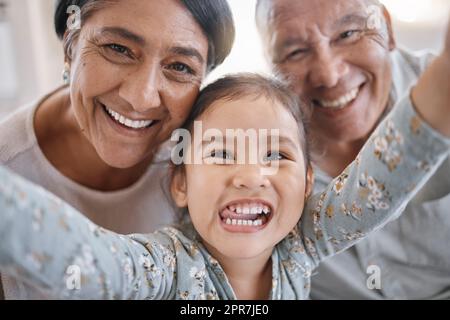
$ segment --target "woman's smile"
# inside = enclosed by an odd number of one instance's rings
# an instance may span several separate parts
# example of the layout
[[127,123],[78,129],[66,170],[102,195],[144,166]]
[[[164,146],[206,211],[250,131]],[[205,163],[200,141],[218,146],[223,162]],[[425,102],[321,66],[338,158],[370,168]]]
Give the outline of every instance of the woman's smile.
[[161,119],[143,120],[135,119],[131,119],[109,108],[103,104],[99,103],[102,110],[103,118],[106,119],[107,125],[113,129],[117,133],[124,136],[135,138],[141,138],[148,137],[151,135],[156,135],[160,128],[159,124],[161,123]]

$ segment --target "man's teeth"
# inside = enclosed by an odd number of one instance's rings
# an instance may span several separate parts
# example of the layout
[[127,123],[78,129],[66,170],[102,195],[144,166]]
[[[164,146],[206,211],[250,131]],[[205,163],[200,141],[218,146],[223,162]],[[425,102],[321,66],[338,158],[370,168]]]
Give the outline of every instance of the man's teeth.
[[329,108],[341,108],[345,106],[356,98],[359,92],[359,88],[356,88],[346,94],[335,100],[329,101],[331,100],[326,100],[318,99],[318,101],[322,107]]
[[260,226],[263,224],[262,219],[251,220],[247,220],[233,219],[227,218],[226,220],[226,224],[229,225],[237,225],[242,226],[240,225],[247,226]]
[[130,128],[136,129],[140,129],[145,128],[149,126],[153,123],[153,120],[143,120],[137,121],[129,119],[112,110],[108,108],[106,108],[107,112],[111,115],[111,117],[121,124]]
[[238,214],[258,214],[258,215],[271,213],[270,212],[270,208],[268,206],[261,204],[248,204],[244,205],[232,205],[228,207],[229,210],[234,212]]

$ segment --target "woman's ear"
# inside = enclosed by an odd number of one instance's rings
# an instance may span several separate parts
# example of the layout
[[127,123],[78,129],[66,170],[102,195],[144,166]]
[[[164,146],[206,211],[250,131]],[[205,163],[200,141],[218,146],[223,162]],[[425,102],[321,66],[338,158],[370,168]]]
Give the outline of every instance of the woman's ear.
[[312,167],[309,163],[308,166],[306,176],[306,182],[305,195],[305,199],[308,199],[311,195],[313,191],[314,185],[314,172]]
[[394,35],[391,17],[390,14],[384,5],[382,5],[382,8],[383,14],[386,24],[388,36],[388,45],[389,51],[394,51],[392,50],[396,49],[396,41]]
[[187,187],[186,174],[184,168],[179,168],[177,167],[173,169],[171,183],[171,191],[172,197],[174,201],[178,207],[183,208],[187,207],[188,202],[187,199]]

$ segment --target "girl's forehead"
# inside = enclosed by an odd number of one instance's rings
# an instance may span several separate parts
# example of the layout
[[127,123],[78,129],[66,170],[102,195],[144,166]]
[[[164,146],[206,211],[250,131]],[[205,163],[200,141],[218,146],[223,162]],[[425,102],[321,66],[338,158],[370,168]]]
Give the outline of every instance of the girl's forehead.
[[210,105],[206,111],[197,119],[193,129],[193,137],[199,135],[206,136],[218,134],[226,138],[229,135],[236,138],[235,134],[242,130],[247,135],[253,134],[260,138],[263,134],[269,137],[283,137],[284,140],[289,140],[299,148],[301,147],[298,124],[291,112],[284,106],[279,103],[263,97],[246,97],[230,100],[219,100]]
[[277,129],[284,129],[298,131],[298,124],[289,110],[278,101],[261,96],[257,97],[246,97],[230,99],[220,99],[211,104],[207,109],[196,121],[202,121],[204,126],[209,127],[223,128],[227,127],[232,128],[254,128]]

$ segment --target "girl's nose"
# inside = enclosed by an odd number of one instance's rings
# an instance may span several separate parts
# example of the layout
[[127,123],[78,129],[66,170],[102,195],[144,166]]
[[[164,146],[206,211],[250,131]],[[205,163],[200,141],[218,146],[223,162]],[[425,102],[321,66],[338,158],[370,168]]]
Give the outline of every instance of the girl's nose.
[[262,168],[258,165],[240,165],[238,169],[233,178],[233,184],[235,188],[242,189],[244,188],[249,189],[268,188],[271,184],[269,179],[267,175],[263,174]]

